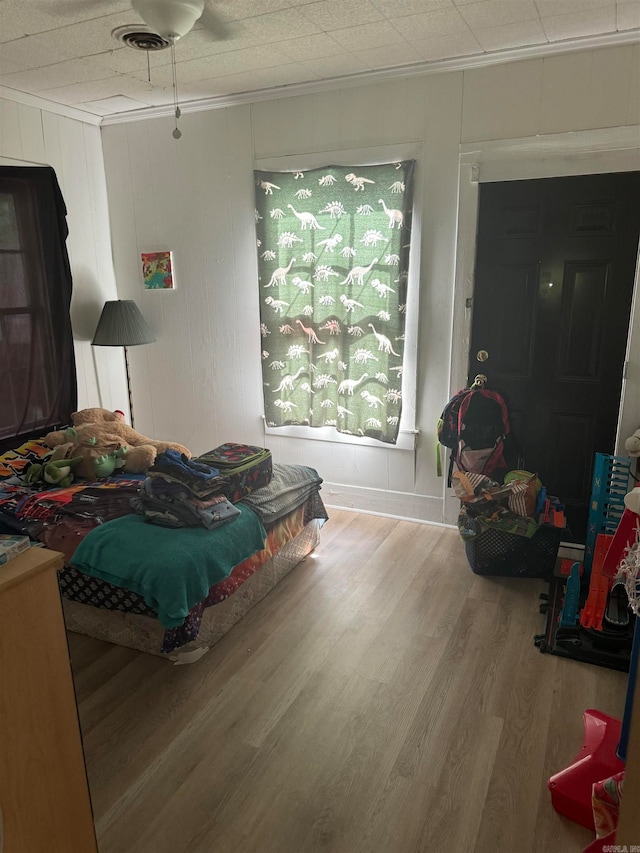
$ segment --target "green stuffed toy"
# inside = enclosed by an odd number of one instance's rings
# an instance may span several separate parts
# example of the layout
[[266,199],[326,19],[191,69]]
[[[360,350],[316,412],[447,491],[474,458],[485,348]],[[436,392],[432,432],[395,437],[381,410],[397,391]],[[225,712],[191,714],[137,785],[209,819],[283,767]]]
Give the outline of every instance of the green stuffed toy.
[[124,446],[112,452],[94,458],[93,462],[95,474],[97,478],[107,477],[111,476],[114,472],[121,470],[124,466],[128,448]]
[[126,460],[130,457],[129,448],[121,444],[117,439],[109,443],[101,443],[96,436],[78,432],[75,428],[70,427],[60,433],[64,437],[65,442],[54,447],[52,458],[61,462],[67,462],[72,458],[76,464],[75,472],[77,476],[91,480],[108,477],[124,468]]
[[42,463],[34,463],[29,466],[24,475],[24,481],[29,484],[35,484],[40,482],[59,487],[68,487],[74,480],[73,470],[81,461],[82,457],[76,457],[71,459],[61,459],[49,461]]

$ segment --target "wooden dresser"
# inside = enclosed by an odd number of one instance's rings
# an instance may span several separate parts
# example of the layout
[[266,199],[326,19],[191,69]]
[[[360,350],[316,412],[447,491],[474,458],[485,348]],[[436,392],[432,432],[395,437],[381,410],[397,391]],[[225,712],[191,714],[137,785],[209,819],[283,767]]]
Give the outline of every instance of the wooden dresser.
[[97,849],[66,636],[56,574],[63,561],[61,554],[37,546],[0,567],[0,853],[97,853]]

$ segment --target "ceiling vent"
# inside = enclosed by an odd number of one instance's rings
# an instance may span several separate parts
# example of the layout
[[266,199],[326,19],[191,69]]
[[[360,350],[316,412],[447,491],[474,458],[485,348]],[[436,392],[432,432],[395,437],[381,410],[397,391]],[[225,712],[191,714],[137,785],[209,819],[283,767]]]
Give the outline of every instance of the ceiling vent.
[[171,43],[155,33],[144,29],[144,25],[137,25],[120,26],[112,31],[112,37],[120,44],[130,48],[146,52],[166,49],[171,46]]

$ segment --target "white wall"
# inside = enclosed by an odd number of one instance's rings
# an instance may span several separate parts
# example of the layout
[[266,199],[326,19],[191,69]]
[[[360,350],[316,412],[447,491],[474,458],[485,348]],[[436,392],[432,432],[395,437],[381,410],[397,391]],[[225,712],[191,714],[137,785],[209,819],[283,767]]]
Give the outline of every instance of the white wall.
[[[461,146],[582,130],[637,125],[640,121],[640,46],[627,46],[524,61],[469,71],[427,75],[186,115],[181,122],[183,137],[178,143],[171,136],[172,120],[161,118],[104,127],[103,140],[115,268],[120,298],[135,298],[157,335],[158,343],[131,351],[136,426],[156,438],[173,438],[200,452],[229,439],[271,446],[276,461],[309,464],[325,478],[325,502],[433,521],[452,521],[451,511],[445,509],[445,488],[435,469],[435,422],[451,391],[454,296]],[[402,143],[420,147],[418,177],[423,204],[420,282],[417,425],[421,430],[416,451],[376,448],[263,435],[256,255],[254,240],[252,171],[257,160],[325,152],[337,163],[346,151]],[[139,251],[170,248],[175,254],[177,289],[173,292],[143,292],[139,266]],[[640,169],[640,137],[630,162]],[[637,387],[625,399],[638,401]]]
[[[325,479],[323,495],[327,503],[375,510],[432,521],[453,520],[444,498],[446,491],[435,470],[435,422],[449,395],[452,370],[454,292],[461,146],[580,130],[636,125],[640,122],[640,47],[628,46],[518,62],[469,71],[415,77],[186,115],[181,120],[183,139],[174,141],[169,117],[102,128],[115,264],[120,297],[136,299],[158,336],[158,343],[131,352],[137,427],[153,436],[180,440],[197,453],[228,439],[268,445],[277,461],[313,465]],[[416,452],[263,435],[256,255],[254,240],[252,171],[257,162],[280,157],[327,155],[325,162],[339,162],[346,152],[401,144],[420,148],[418,176],[423,203],[420,287],[417,424],[421,431]],[[177,289],[173,292],[143,292],[138,261],[139,251],[170,248],[175,254]],[[632,158],[622,168],[640,168],[640,137]],[[638,389],[630,390],[626,399],[638,400]],[[629,371],[636,385],[638,370]]]
[[100,129],[89,124],[12,101],[0,99],[0,163],[13,166],[30,163],[49,165],[54,168],[67,206],[69,233],[67,243],[73,279],[73,291],[71,311],[77,368],[79,408],[98,406],[126,409],[127,403],[122,351],[108,348],[92,348],[90,344],[104,301],[117,298],[110,242],[107,199]]

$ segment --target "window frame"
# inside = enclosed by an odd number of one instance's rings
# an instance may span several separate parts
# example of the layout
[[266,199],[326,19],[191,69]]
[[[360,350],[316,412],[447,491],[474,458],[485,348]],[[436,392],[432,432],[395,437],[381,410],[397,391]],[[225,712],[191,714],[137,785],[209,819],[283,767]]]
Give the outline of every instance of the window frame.
[[[264,435],[379,448],[389,450],[415,450],[416,438],[420,431],[416,426],[417,408],[417,389],[420,268],[422,236],[422,171],[424,160],[424,144],[416,142],[364,147],[355,149],[327,150],[254,159],[254,169],[265,171],[307,171],[331,164],[357,167],[378,165],[401,160],[415,160],[411,250],[409,260],[402,386],[403,402],[398,437],[395,444],[383,442],[376,439],[340,433],[331,426],[317,427],[294,425],[275,427],[267,426],[264,410],[261,415]],[[258,294],[258,284],[256,280],[256,297]]]

